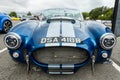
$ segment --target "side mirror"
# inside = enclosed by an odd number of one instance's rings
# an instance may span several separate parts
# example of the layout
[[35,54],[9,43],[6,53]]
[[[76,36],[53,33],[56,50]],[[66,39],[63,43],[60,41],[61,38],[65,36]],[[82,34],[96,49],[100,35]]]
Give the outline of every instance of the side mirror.
[[112,30],[116,36],[117,37],[119,37],[120,35],[120,0],[115,0],[115,4],[113,16],[112,25]]

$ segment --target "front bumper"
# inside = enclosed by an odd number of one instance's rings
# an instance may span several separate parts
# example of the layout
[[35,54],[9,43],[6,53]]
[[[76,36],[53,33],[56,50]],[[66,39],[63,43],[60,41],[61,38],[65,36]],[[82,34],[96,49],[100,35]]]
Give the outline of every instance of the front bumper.
[[[83,49],[83,50],[87,51],[87,52],[89,55],[89,57],[84,61],[80,63],[57,63],[51,64],[53,63],[47,63],[41,62],[37,60],[33,57],[33,54],[35,50],[39,49],[40,48],[36,48],[32,51],[28,52],[20,49],[21,50],[17,50],[11,51],[10,49],[10,56],[11,54],[11,57],[14,52],[18,52],[20,56],[18,57],[20,58],[13,58],[12,56],[13,59],[21,62],[26,62],[27,61],[25,56],[28,55],[29,56],[29,60],[31,63],[31,61],[47,73],[52,74],[72,74],[78,71],[79,68],[85,65],[90,61],[91,61],[91,55],[95,55],[93,54],[92,54],[88,51],[91,51],[84,48],[80,47],[79,48],[79,49]],[[101,56],[102,52],[106,52],[104,50],[100,50],[96,53],[98,54],[96,57],[96,61],[94,62],[103,62],[107,60],[105,58],[104,60]],[[110,58],[111,51],[106,51],[109,55]]]
[[[52,48],[53,47],[49,48],[43,49],[39,51],[39,49],[37,50],[32,51],[30,55],[30,60],[38,66],[40,67],[46,72],[50,74],[72,74],[76,72],[79,68],[87,64],[90,60],[90,55],[88,51],[84,49],[78,48],[77,49],[74,47],[64,47],[60,48],[62,47]],[[55,53],[57,53],[59,54],[56,54],[56,56],[55,58],[53,54]],[[46,59],[49,58],[50,56],[51,58],[46,61]],[[61,57],[59,57],[56,59],[57,56],[59,56]],[[38,55],[39,54],[43,54],[43,55]],[[40,59],[37,58],[42,58],[42,60]],[[48,54],[50,55],[48,56],[47,54]],[[37,57],[35,56],[36,54],[37,56]],[[45,60],[45,62],[42,61]],[[42,56],[44,55],[46,56],[44,56]],[[87,54],[87,58],[86,56]],[[46,57],[47,56],[47,58],[45,58]],[[78,55],[75,55],[76,54]],[[71,58],[72,57],[74,58]],[[74,59],[76,60],[73,60]],[[85,60],[82,60],[83,59]]]

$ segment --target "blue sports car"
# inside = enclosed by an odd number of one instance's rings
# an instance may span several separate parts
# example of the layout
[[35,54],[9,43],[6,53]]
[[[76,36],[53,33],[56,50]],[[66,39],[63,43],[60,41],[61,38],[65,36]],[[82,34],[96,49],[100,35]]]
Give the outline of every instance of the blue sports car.
[[99,63],[107,61],[109,61],[111,54],[112,49],[115,45],[116,43],[116,39],[115,35],[111,32],[110,28],[109,28],[104,25],[94,21],[84,21],[83,18],[82,14],[78,10],[74,9],[62,8],[55,8],[53,9],[47,9],[42,11],[40,17],[40,21],[27,21],[20,24],[14,27],[5,35],[4,40],[5,45],[8,47],[9,53],[13,60],[20,62],[23,62],[27,64],[27,70],[29,73],[31,63],[33,63],[37,66],[41,68],[46,72],[50,74],[72,74],[76,72],[79,68],[84,66],[89,62],[91,62],[92,71],[94,71],[94,65],[95,63]]
[[8,32],[11,27],[12,27],[12,22],[10,18],[7,14],[3,13],[0,12],[0,31]]

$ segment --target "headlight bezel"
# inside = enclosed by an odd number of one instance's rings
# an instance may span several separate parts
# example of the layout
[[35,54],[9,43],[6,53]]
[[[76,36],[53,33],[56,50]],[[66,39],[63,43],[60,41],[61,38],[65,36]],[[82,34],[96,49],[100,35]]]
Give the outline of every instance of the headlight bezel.
[[[22,40],[20,36],[16,33],[12,32],[7,33],[4,37],[4,42],[6,46],[10,49],[17,49],[21,46]],[[6,43],[8,42],[6,42],[8,37],[12,37],[13,38],[17,40],[15,41],[17,41],[15,46],[11,46]]]
[[[100,44],[103,49],[108,50],[112,49],[115,45],[117,41],[116,38],[116,36],[112,33],[107,33],[103,34],[100,38]],[[109,47],[105,46],[104,41],[106,38],[107,37],[114,39],[114,44]]]

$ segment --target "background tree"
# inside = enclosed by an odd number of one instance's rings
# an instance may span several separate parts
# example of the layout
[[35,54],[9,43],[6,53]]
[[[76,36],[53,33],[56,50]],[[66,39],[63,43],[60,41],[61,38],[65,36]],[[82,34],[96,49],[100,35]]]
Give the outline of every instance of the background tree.
[[89,14],[90,15],[90,19],[94,19],[94,20],[98,19],[98,16],[102,14],[102,7],[100,7],[98,8],[92,9]]
[[10,12],[9,15],[11,17],[17,17],[17,13],[13,11],[14,12]]
[[104,14],[100,15],[98,17],[99,20],[105,20],[106,19]]
[[31,16],[32,15],[30,11],[27,13],[27,16]]
[[104,20],[112,20],[113,12],[113,8],[107,8],[105,12],[97,17],[99,18],[97,19]]
[[113,15],[113,8],[109,8],[104,6],[103,7],[99,7],[91,10],[88,14],[88,12],[83,12],[83,16],[85,20],[86,17],[90,17],[90,19],[97,20],[97,19],[104,20],[111,20]]
[[108,20],[112,20],[113,14],[113,8],[109,8],[106,12],[105,15],[105,19]]
[[89,14],[90,13],[86,12],[81,13],[83,14],[84,19],[85,19],[90,16],[89,15]]

